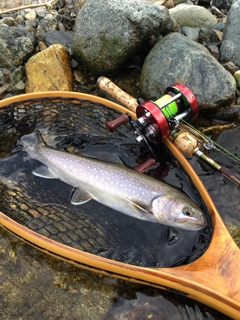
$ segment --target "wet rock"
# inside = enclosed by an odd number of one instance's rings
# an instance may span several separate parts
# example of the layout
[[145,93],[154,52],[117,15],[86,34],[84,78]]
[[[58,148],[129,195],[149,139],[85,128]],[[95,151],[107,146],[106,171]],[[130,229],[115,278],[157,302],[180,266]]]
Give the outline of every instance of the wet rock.
[[72,91],[72,73],[70,65],[70,61],[68,53],[66,49],[61,45],[58,44],[50,46],[50,47],[35,55],[29,59],[26,65],[26,73],[27,77],[26,90],[25,88],[26,93],[32,92],[51,91]]
[[226,23],[223,34],[223,39],[222,44],[220,50],[220,60],[223,64],[223,62],[232,61],[239,69],[240,67],[240,32],[239,34],[240,20],[239,18],[240,14],[240,0],[236,0],[233,4],[228,14]]
[[197,27],[201,28],[202,27],[210,28],[217,23],[217,19],[206,9],[203,7],[197,5],[181,4],[169,10],[171,17],[176,20],[181,27],[186,26],[194,28]]
[[76,59],[86,66],[93,74],[110,74],[114,72],[130,57],[148,42],[151,36],[159,36],[161,32],[165,29],[169,20],[169,14],[167,9],[162,6],[158,6],[146,1],[128,0],[121,1],[119,0],[108,2],[101,0],[97,2],[94,0],[88,0],[79,12],[76,20],[74,37],[73,41],[72,52]]
[[16,67],[22,64],[33,54],[34,50],[34,39],[29,32],[21,28],[15,27],[10,27],[4,24],[0,25],[0,67]]
[[64,46],[65,48],[70,49],[72,45],[73,37],[72,33],[68,32],[61,31],[55,30],[51,30],[47,32],[45,36],[45,43],[49,46],[53,44],[60,44]]
[[179,33],[173,33],[166,36],[155,45],[148,55],[143,66],[140,79],[140,85],[143,97],[147,99],[156,99],[163,95],[166,87],[175,83],[182,83],[189,87],[196,97],[200,108],[204,109],[209,108],[215,108],[229,104],[234,100],[236,91],[236,84],[231,74],[227,71],[222,66],[215,58],[211,56],[207,49],[203,46],[187,38]]

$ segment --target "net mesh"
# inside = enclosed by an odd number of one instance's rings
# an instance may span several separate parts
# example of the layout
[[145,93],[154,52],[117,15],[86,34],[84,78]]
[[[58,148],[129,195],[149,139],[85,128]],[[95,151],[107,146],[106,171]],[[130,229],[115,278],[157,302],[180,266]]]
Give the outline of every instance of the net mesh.
[[[127,263],[144,266],[157,267],[166,267],[179,265],[191,262],[197,258],[205,251],[209,244],[211,235],[211,229],[210,220],[207,227],[201,231],[193,232],[185,230],[178,230],[159,224],[138,220],[122,214],[104,206],[92,200],[82,206],[74,206],[69,203],[72,187],[58,180],[49,180],[36,177],[32,174],[32,170],[40,164],[36,161],[28,159],[22,149],[20,141],[21,137],[36,130],[40,130],[44,140],[49,146],[76,154],[80,152],[85,155],[112,162],[121,162],[130,167],[134,167],[147,157],[147,152],[137,143],[129,125],[123,125],[111,134],[106,127],[106,121],[114,119],[119,115],[118,111],[109,108],[104,104],[80,98],[64,98],[56,96],[51,98],[45,97],[19,101],[5,106],[0,109],[0,133],[2,137],[0,141],[0,210],[11,218],[32,230],[51,239],[77,249]],[[180,166],[172,165],[171,159],[167,158],[169,169],[180,176],[182,189],[192,197],[196,197],[196,190],[193,190],[188,179]]]

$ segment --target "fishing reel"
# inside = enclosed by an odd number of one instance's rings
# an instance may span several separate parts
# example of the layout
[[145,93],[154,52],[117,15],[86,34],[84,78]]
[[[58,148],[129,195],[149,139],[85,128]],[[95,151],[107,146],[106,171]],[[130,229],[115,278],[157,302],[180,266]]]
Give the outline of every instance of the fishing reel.
[[189,88],[182,84],[174,84],[174,85],[167,87],[163,96],[155,101],[145,101],[139,98],[136,110],[137,120],[132,119],[129,113],[122,114],[117,118],[106,123],[108,129],[112,132],[116,130],[121,125],[129,122],[135,135],[137,142],[146,147],[147,147],[154,158],[150,159],[137,170],[142,172],[149,166],[156,164],[156,156],[152,146],[157,144],[166,138],[170,136],[177,126],[180,120],[190,121],[198,116],[198,112],[199,112],[197,100]]

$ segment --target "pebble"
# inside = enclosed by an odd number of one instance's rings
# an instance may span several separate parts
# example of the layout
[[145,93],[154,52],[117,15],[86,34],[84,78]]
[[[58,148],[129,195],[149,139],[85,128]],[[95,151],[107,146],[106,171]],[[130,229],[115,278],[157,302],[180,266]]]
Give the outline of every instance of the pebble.
[[37,16],[35,11],[33,10],[29,11],[25,16],[25,19],[28,20],[32,20],[36,19],[36,15]]
[[227,70],[232,74],[234,74],[237,70],[238,72],[238,68],[233,62],[229,61],[230,62],[223,63],[223,67]]
[[234,75],[235,81],[236,79],[237,88],[240,89],[240,70],[239,70],[235,72]]
[[181,27],[186,26],[194,28],[197,27],[202,28],[200,27],[210,28],[217,23],[217,18],[210,13],[206,8],[197,5],[181,4],[169,10],[171,17],[176,20]]

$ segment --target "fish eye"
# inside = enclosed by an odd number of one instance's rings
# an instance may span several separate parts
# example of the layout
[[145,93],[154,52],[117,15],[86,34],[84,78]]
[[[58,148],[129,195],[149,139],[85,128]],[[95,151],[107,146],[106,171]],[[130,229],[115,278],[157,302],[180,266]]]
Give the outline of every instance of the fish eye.
[[194,215],[194,209],[190,207],[185,207],[183,210],[183,212],[185,215],[190,217]]

